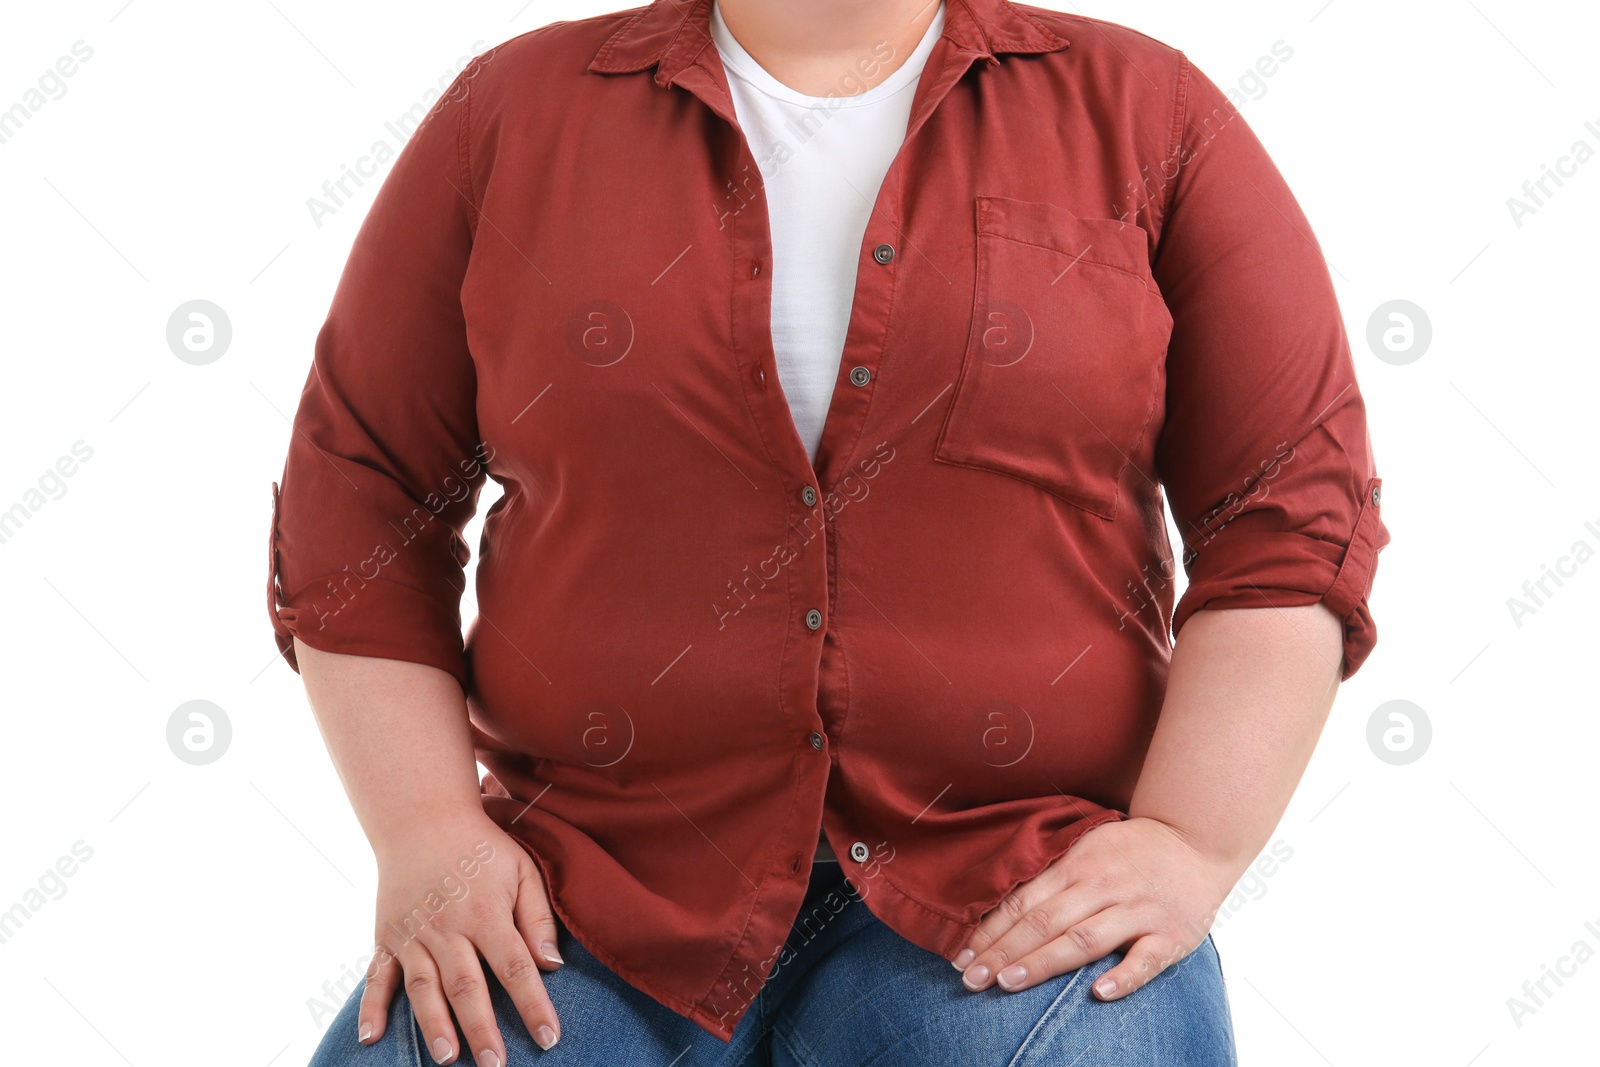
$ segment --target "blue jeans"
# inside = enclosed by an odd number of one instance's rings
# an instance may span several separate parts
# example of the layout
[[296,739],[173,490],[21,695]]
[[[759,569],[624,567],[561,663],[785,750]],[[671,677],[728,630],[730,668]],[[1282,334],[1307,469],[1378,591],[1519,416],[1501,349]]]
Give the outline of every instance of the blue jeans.
[[[1121,951],[1020,992],[1008,993],[995,986],[973,994],[946,960],[905,940],[875,917],[845,881],[838,863],[815,863],[807,895],[788,939],[791,952],[761,990],[727,1044],[627,984],[580,945],[557,918],[557,943],[565,964],[541,976],[561,1024],[560,1041],[548,1052],[537,1048],[499,980],[485,968],[493,1006],[512,1067],[535,1063],[640,1067],[1151,1067],[1236,1067],[1236,1053],[1220,962],[1210,937],[1149,985],[1118,1001],[1100,1002],[1089,993],[1094,980],[1122,959]],[[426,1067],[433,1063],[402,988],[394,995],[384,1036],[372,1046],[357,1042],[357,1014],[364,981],[349,997],[314,1054],[310,1067]],[[457,1065],[473,1063],[459,1031]]]

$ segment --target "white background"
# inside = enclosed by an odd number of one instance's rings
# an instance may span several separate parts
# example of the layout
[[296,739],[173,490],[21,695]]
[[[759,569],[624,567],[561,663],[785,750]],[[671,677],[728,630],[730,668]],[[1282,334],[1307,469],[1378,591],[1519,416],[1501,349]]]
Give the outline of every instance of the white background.
[[[304,1064],[326,1025],[309,1007],[369,950],[376,872],[294,674],[274,653],[266,605],[268,510],[314,338],[375,181],[318,228],[305,203],[461,64],[470,52],[552,21],[604,13],[606,4],[199,2],[112,0],[9,8],[0,42],[0,109],[8,108],[81,39],[94,53],[1,149],[5,374],[0,512],[21,501],[80,439],[93,452],[0,547],[6,672],[0,909],[44,901],[0,948],[5,1061],[105,1065]],[[1518,626],[1506,602],[1580,541],[1600,550],[1600,501],[1595,475],[1597,159],[1587,163],[1518,227],[1506,203],[1581,140],[1600,151],[1600,95],[1593,57],[1600,19],[1591,5],[1476,0],[1164,2],[1082,8],[1180,47],[1220,86],[1236,85],[1281,40],[1294,54],[1252,90],[1243,112],[1290,181],[1333,267],[1369,410],[1390,533],[1371,602],[1381,641],[1365,668],[1343,688],[1317,754],[1275,837],[1292,855],[1244,893],[1216,933],[1246,1066],[1595,1064],[1600,958],[1588,959],[1518,1025],[1507,1003],[1581,942],[1600,954],[1600,879],[1593,794],[1600,740],[1593,672],[1600,559],[1587,562]],[[167,317],[192,298],[217,302],[233,323],[232,347],[210,366],[182,363],[166,345]],[[216,764],[191,767],[168,749],[168,718],[192,699],[215,701],[232,725],[230,748]],[[1395,298],[1420,305],[1433,325],[1430,349],[1404,366],[1379,360],[1364,340],[1373,310]],[[1373,710],[1398,698],[1422,707],[1434,731],[1425,755],[1401,767],[1379,760],[1366,739]],[[78,841],[93,854],[40,898],[28,894]]]

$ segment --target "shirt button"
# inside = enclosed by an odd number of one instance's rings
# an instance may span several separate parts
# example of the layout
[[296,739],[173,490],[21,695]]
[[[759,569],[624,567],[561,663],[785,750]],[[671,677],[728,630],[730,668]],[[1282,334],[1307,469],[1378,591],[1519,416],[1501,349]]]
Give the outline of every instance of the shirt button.
[[797,856],[791,858],[790,870],[791,874],[797,873],[800,862],[800,858]]
[[894,255],[894,249],[890,244],[884,243],[877,246],[874,250],[873,255],[876,261],[881,264],[886,264],[890,262]]
[[809,735],[810,742],[813,748],[819,750],[823,749],[825,742],[822,734],[816,731],[812,731]]
[[808,506],[816,505],[817,500],[817,494],[815,490],[812,486],[808,485],[802,489],[801,498],[804,504]]
[[857,386],[865,386],[871,379],[871,371],[866,366],[856,366],[850,370],[850,379],[853,384]]
[[1372,503],[1374,506],[1378,506],[1380,501],[1380,489],[1375,486],[1372,491],[1371,498]]
[[805,623],[808,628],[814,631],[820,628],[822,624],[822,613],[817,609],[810,609],[805,616]]
[[870,853],[868,847],[865,842],[857,841],[850,846],[850,855],[852,859],[859,863],[864,863],[868,858]]

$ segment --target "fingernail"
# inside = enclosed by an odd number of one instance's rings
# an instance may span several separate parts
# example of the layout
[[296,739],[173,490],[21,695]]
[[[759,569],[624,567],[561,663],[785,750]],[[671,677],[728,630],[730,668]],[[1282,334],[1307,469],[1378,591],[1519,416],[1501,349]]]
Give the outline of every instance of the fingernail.
[[476,1058],[477,1067],[501,1067],[501,1062],[497,1054],[492,1049],[484,1049],[479,1052]]
[[1116,983],[1113,979],[1106,977],[1098,981],[1095,985],[1095,991],[1103,997],[1108,997],[1116,992]]
[[359,1040],[365,1042],[370,1038],[373,1028],[371,1022],[363,1022],[359,1031]]
[[541,1049],[547,1050],[555,1044],[556,1036],[552,1028],[547,1025],[540,1025],[534,1032],[533,1037]]
[[1027,974],[1026,969],[1020,965],[1014,965],[1001,971],[996,977],[998,983],[1008,989],[1017,987],[1026,980]]
[[543,941],[540,946],[540,953],[547,961],[557,963],[564,963],[563,959],[560,955],[555,944],[550,941]]
[[954,968],[958,970],[964,970],[972,961],[976,957],[976,953],[971,948],[965,948],[951,961]]
[[443,1064],[452,1054],[452,1048],[450,1042],[442,1036],[435,1038],[431,1045],[433,1057],[437,1063]]
[[985,965],[977,965],[963,973],[963,982],[970,988],[976,990],[986,982],[989,976],[989,968]]

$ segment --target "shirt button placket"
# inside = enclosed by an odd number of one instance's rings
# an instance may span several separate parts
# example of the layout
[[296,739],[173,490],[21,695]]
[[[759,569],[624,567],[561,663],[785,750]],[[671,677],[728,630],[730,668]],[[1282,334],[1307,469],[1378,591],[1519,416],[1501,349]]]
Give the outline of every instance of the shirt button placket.
[[[872,373],[870,367],[858,365],[851,368],[848,377],[850,382],[857,387],[865,387],[872,379]],[[887,265],[894,259],[895,251],[893,245],[886,243],[879,243],[872,252],[873,259],[880,265]]]
[[[818,608],[811,608],[804,614],[804,623],[810,632],[817,632],[823,625],[823,614]],[[814,505],[818,499],[818,495],[814,487],[808,484],[801,489],[800,497],[803,503],[809,507]],[[826,743],[824,735],[820,732],[814,730],[808,733],[808,739],[812,748],[818,751],[823,751]]]

